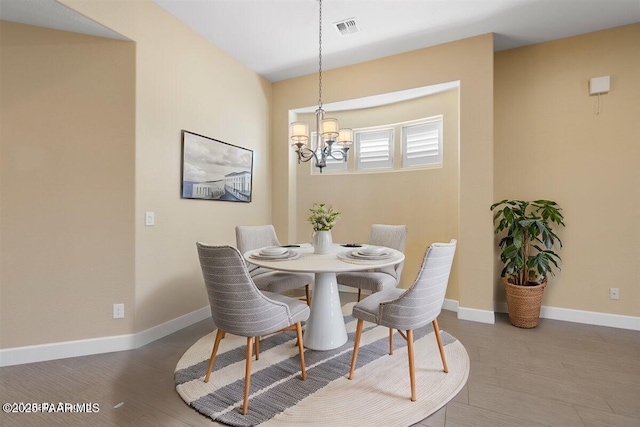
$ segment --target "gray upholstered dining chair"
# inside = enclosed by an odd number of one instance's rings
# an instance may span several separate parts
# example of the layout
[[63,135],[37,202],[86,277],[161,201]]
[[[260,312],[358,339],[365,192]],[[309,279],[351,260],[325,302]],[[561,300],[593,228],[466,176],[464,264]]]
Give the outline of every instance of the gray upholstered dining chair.
[[[390,287],[396,287],[400,280],[403,268],[404,262],[392,266],[370,271],[350,272],[341,273],[337,275],[337,280],[338,284],[358,288],[358,301],[360,301],[362,289],[368,290],[374,293]],[[407,234],[407,225],[399,225],[373,224],[372,226],[368,243],[371,245],[390,247],[404,253]]]
[[208,382],[214,363],[219,344],[226,333],[247,337],[246,362],[243,411],[244,416],[248,410],[248,400],[250,381],[253,340],[255,336],[255,347],[256,361],[259,357],[259,338],[264,335],[287,330],[296,330],[302,380],[306,380],[303,343],[301,323],[309,317],[310,310],[307,305],[295,299],[269,292],[261,292],[252,281],[242,256],[237,249],[229,246],[213,246],[197,243],[197,247],[214,323],[218,328],[204,382]]
[[[247,266],[254,282],[260,290],[277,293],[281,293],[298,288],[305,287],[306,302],[310,306],[311,299],[309,286],[314,280],[313,274],[307,273],[297,273],[271,270],[248,263]],[[236,239],[237,247],[242,254],[248,251],[267,246],[281,246],[278,239],[273,225],[248,226],[236,226]]]
[[411,401],[416,401],[413,337],[413,330],[425,326],[431,321],[436,339],[445,374],[448,369],[437,320],[444,300],[457,243],[455,239],[447,243],[434,243],[428,248],[416,280],[412,286],[407,289],[391,288],[367,297],[353,307],[353,316],[357,318],[356,334],[349,379],[353,378],[364,321],[388,327],[390,348],[389,353],[393,354],[393,332],[395,328],[407,342],[408,348],[408,356],[411,390]]

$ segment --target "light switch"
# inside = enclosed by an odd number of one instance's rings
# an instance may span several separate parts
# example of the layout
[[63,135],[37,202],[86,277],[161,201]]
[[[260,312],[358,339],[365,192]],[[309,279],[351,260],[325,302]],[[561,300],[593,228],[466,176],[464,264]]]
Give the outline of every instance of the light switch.
[[145,215],[145,225],[148,226],[153,226],[155,223],[155,216],[154,212],[146,212]]

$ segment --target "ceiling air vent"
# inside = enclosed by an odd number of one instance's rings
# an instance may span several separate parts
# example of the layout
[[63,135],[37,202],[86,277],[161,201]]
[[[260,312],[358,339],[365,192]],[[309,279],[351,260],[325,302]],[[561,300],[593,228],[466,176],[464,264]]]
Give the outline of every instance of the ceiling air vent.
[[359,28],[355,19],[356,18],[350,18],[345,20],[337,22],[333,24],[337,31],[343,36],[359,32]]

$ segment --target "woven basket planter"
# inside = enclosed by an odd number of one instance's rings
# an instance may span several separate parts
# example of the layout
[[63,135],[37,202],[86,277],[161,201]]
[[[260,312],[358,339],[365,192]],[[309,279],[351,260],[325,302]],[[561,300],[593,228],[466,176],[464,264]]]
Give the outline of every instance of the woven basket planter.
[[505,287],[509,318],[512,325],[522,328],[533,328],[537,326],[539,322],[540,312],[543,296],[544,289],[547,284],[546,277],[542,283],[534,286],[518,286],[508,282],[508,277],[502,277]]

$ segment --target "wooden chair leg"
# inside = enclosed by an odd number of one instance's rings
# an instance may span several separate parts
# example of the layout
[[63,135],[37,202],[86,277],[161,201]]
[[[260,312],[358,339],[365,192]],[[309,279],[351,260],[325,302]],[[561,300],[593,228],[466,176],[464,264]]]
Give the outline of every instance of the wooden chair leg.
[[298,343],[300,362],[302,378],[302,380],[306,380],[306,371],[304,357],[304,348],[303,343],[301,323],[299,322],[295,324],[296,328],[297,338]]
[[407,330],[408,357],[409,365],[409,369],[411,389],[411,401],[416,401],[415,376],[414,355],[413,334],[413,330]]
[[305,284],[305,289],[306,299],[307,305],[310,306],[311,304],[311,300],[310,287],[308,283],[306,286]]
[[204,381],[206,384],[209,380],[213,365],[214,365],[215,358],[219,345],[221,339],[225,337],[225,332],[220,329],[218,329],[216,336],[209,363]]
[[359,345],[363,327],[363,320],[358,318],[357,325],[354,347],[350,372],[348,378],[350,381],[353,377],[353,375],[355,368]]
[[256,360],[259,360],[260,344],[260,338],[261,337],[257,336],[255,338],[255,354]]
[[446,373],[448,373],[448,368],[445,355],[443,346],[440,334],[439,326],[436,318],[432,322],[432,323],[436,338],[443,365],[444,371]]
[[246,363],[245,375],[244,398],[242,414],[246,415],[248,411],[248,400],[250,384],[251,368],[252,352],[253,342],[252,344],[253,338],[251,337],[247,337]]
[[389,355],[393,355],[393,336],[394,330],[393,328],[389,328]]
[[360,302],[361,296],[361,288],[358,288],[358,293],[357,302]]

